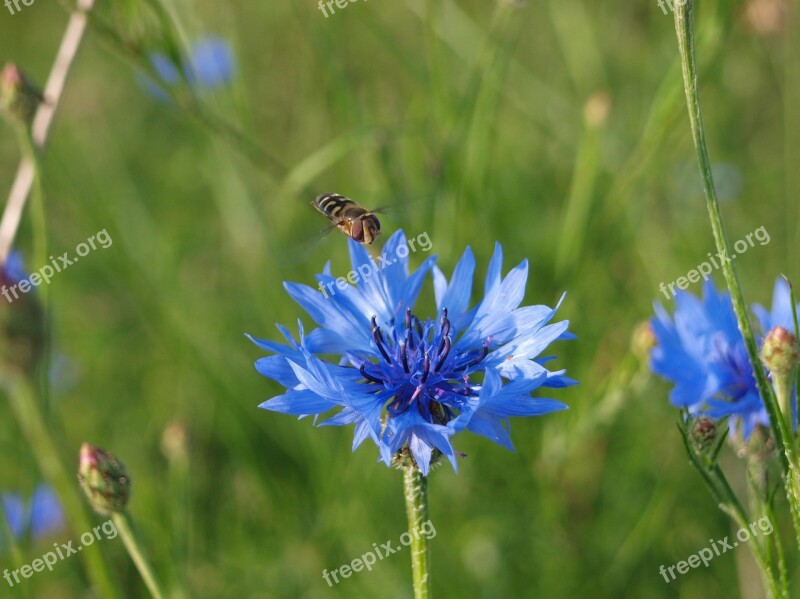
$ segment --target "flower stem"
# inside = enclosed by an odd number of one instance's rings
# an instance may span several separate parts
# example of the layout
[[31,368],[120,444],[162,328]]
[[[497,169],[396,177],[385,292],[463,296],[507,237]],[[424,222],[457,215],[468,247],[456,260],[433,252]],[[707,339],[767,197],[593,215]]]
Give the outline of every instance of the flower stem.
[[[792,430],[793,413],[792,406],[792,391],[794,383],[795,372],[794,370],[789,374],[784,374],[772,373],[772,380],[773,386],[784,425],[784,428],[788,431]],[[788,439],[789,444],[794,437],[790,432]]]
[[[683,4],[676,3],[674,12],[683,76],[684,87],[692,133],[703,183],[712,230],[717,250],[723,259],[722,271],[732,299],[733,308],[742,334],[759,391],[769,416],[771,428],[778,447],[781,466],[785,478],[789,481],[792,464],[797,464],[795,452],[791,439],[791,435],[786,426],[760,360],[758,348],[732,258],[733,254],[723,225],[719,203],[715,189],[700,108],[693,22],[695,6],[695,0],[689,0]],[[800,499],[786,489],[790,502],[800,503]]]
[[[741,528],[746,529],[751,519],[731,487],[725,475],[716,460],[720,448],[726,436],[720,437],[714,449],[709,453],[698,452],[691,442],[687,428],[688,416],[685,412],[678,424],[678,426],[687,456],[691,464],[700,475],[710,493],[720,509],[724,512]],[[767,543],[753,542],[748,546],[761,571],[763,582],[771,598],[788,599],[788,584],[782,570],[782,550],[779,556],[779,573],[776,575]],[[771,506],[765,503],[765,509]],[[761,475],[766,473],[756,472]]]
[[157,579],[154,571],[150,563],[141,548],[141,545],[134,531],[130,517],[126,511],[113,513],[112,518],[114,523],[132,560],[137,568],[149,591],[155,599],[163,599],[167,596],[161,587]]
[[431,597],[429,582],[429,562],[428,538],[417,533],[428,519],[427,514],[427,478],[423,475],[415,464],[404,465],[404,485],[409,531],[411,538],[411,553],[414,594],[415,599],[427,599]]
[[[45,101],[39,105],[31,127],[31,134],[35,146],[39,151],[44,147],[53,119],[63,91],[66,79],[82,39],[86,26],[86,12],[92,9],[95,0],[79,0],[77,8],[72,12],[44,90]],[[0,264],[4,263],[13,243],[21,221],[22,214],[36,177],[34,160],[28,156],[23,156],[16,174],[0,223]]]
[[[41,472],[54,487],[75,531],[91,531],[91,525],[84,506],[78,495],[73,477],[68,474],[56,444],[44,421],[32,387],[22,375],[4,370],[0,375],[0,381],[8,394],[9,405],[23,433],[31,447]],[[119,596],[111,577],[105,560],[102,553],[96,550],[90,550],[82,553],[89,577],[100,596],[113,599]]]

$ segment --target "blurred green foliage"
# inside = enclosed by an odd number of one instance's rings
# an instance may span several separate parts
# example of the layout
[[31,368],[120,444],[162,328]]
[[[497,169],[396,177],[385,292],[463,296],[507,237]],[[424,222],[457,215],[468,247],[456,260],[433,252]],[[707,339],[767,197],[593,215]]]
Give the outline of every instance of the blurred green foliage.
[[[104,227],[115,241],[56,277],[48,289],[53,324],[55,376],[49,413],[75,463],[83,440],[105,447],[125,462],[133,480],[130,510],[149,546],[156,569],[177,598],[411,597],[410,555],[401,552],[329,589],[321,576],[388,540],[396,541],[405,528],[400,473],[378,464],[372,445],[351,453],[352,432],[258,410],[257,404],[281,391],[251,367],[261,353],[243,333],[277,339],[274,323],[293,324],[302,311],[283,293],[282,280],[310,283],[329,258],[336,273],[348,271],[345,239],[336,232],[315,243],[323,221],[307,204],[317,192],[338,191],[371,206],[389,206],[383,231],[428,232],[447,274],[467,243],[476,251],[479,289],[496,239],[506,248],[506,270],[527,256],[532,262],[526,302],[554,305],[563,290],[569,292],[560,312],[580,339],[554,345],[558,361],[581,385],[551,393],[571,406],[570,411],[512,423],[513,455],[481,438],[456,436],[456,447],[467,454],[457,474],[445,466],[431,475],[432,569],[436,597],[735,597],[742,578],[750,596],[759,596],[757,573],[744,547],[667,585],[657,572],[731,532],[731,524],[716,508],[683,455],[666,384],[650,379],[628,349],[633,328],[651,315],[660,282],[671,282],[703,261],[713,246],[689,136],[672,19],[653,2],[546,0],[519,5],[471,0],[358,2],[326,19],[311,0],[224,2],[176,0],[166,3],[179,28],[162,30],[154,1],[100,2],[96,13],[118,33],[128,55],[106,34],[92,26],[73,68],[43,162],[50,253],[61,255]],[[723,209],[732,241],[764,224],[772,241],[743,255],[737,264],[749,300],[767,303],[778,272],[797,279],[797,116],[791,113],[798,89],[797,34],[761,37],[747,24],[743,2],[706,0],[698,15],[705,115],[713,161],[738,168],[743,184]],[[232,88],[200,97],[201,105],[267,150],[261,161],[177,105],[153,99],[136,81],[134,57],[155,49],[173,54],[186,42],[208,33],[226,36],[237,53],[239,72]],[[18,62],[34,80],[44,83],[67,18],[58,4],[39,1],[14,16],[0,10],[0,58]],[[32,489],[40,476],[9,412],[0,402],[0,489]],[[15,597],[86,597],[82,563],[74,558],[10,591]],[[147,594],[119,541],[102,544],[128,597]],[[0,183],[9,187],[19,153],[10,127],[0,132]],[[33,240],[28,217],[17,243],[30,259]],[[30,561],[48,549],[46,542],[24,548]],[[724,451],[727,467],[743,470],[731,450]],[[61,540],[76,539],[83,530],[67,530]],[[12,565],[10,556],[0,553],[0,569]]]

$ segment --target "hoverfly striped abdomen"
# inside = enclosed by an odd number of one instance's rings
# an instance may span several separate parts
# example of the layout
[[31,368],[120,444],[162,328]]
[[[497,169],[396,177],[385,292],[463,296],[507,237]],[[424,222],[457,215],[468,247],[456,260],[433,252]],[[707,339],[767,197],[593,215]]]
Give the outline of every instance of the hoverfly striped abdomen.
[[380,222],[372,211],[367,210],[351,199],[336,193],[327,193],[321,195],[311,202],[312,206],[327,217],[340,231],[357,242],[369,245],[381,234]]

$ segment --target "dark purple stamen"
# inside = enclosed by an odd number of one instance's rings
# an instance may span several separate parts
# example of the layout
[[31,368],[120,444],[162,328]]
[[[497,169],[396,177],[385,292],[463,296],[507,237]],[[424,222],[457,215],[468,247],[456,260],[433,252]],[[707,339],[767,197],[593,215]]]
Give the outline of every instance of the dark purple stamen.
[[427,352],[424,358],[423,370],[423,374],[421,379],[421,383],[425,384],[429,376],[430,368],[430,358]]
[[412,320],[412,316],[411,309],[407,308],[405,316],[405,326],[406,330],[411,328]]
[[443,352],[440,348],[440,356],[434,370],[438,373],[440,370],[449,354],[451,347],[451,341],[449,336],[444,337],[442,345],[443,347]]
[[448,309],[444,308],[442,317],[440,321],[441,333],[442,338],[439,345],[438,349],[438,353],[441,354],[444,347],[445,339],[449,334],[451,326],[450,322],[447,317],[447,310]]
[[485,359],[489,352],[488,347],[488,343],[484,341],[483,346],[482,353],[464,367],[466,368],[470,368],[478,364]]
[[409,374],[410,370],[409,369],[407,355],[407,343],[401,343],[401,351],[402,363],[405,373]]
[[381,331],[377,324],[375,315],[371,320],[372,326],[372,330],[373,338],[379,350],[384,358],[388,364],[393,364],[384,346],[385,342]]
[[363,362],[359,369],[362,376],[369,381],[376,383],[382,384],[385,382],[382,380],[377,378],[370,375],[366,372],[366,366],[367,362]]

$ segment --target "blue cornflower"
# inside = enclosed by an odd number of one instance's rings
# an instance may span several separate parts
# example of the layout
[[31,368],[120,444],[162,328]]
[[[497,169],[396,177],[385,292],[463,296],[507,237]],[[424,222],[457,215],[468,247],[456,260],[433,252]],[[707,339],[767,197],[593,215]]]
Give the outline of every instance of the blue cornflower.
[[0,270],[0,282],[7,285],[14,285],[28,278],[28,274],[25,269],[22,257],[18,251],[11,250],[8,255],[5,262]]
[[64,526],[65,520],[64,513],[58,498],[49,486],[41,484],[35,490],[29,502],[25,502],[22,496],[18,493],[0,493],[0,502],[8,527],[15,539],[20,539],[29,533],[34,540],[58,531]]
[[[476,307],[469,308],[475,264],[471,250],[467,247],[449,283],[431,257],[409,275],[408,247],[402,230],[388,239],[377,266],[363,246],[349,240],[352,268],[362,278],[358,285],[338,285],[328,265],[318,277],[319,291],[297,283],[284,283],[287,293],[305,309],[318,326],[307,335],[299,321],[299,342],[279,324],[288,345],[250,338],[261,347],[275,354],[256,361],[257,371],[287,388],[285,393],[261,404],[261,408],[304,417],[339,410],[320,425],[355,425],[353,450],[369,437],[379,447],[380,459],[390,466],[393,456],[406,449],[426,476],[435,451],[447,456],[457,469],[451,437],[465,428],[511,449],[508,418],[512,416],[533,416],[567,408],[556,400],[530,397],[531,392],[541,387],[561,387],[576,384],[561,371],[550,372],[542,365],[551,358],[539,356],[552,341],[574,338],[566,321],[548,325],[556,310],[543,306],[520,307],[529,268],[525,260],[502,279],[502,248],[498,243],[488,270],[483,298]],[[438,319],[419,319],[414,312],[415,301],[428,274],[433,278]],[[335,355],[334,363],[320,355]]]
[[768,416],[758,391],[744,341],[739,330],[729,293],[717,293],[712,281],[706,281],[702,300],[686,292],[676,294],[676,309],[673,321],[659,303],[655,305],[656,317],[650,321],[657,343],[651,354],[651,371],[676,384],[669,395],[672,405],[687,409],[692,414],[703,414],[716,418],[730,416],[731,434],[736,431],[740,422],[744,439],[748,438],[757,425],[769,426]]
[[178,86],[185,80],[196,92],[222,87],[232,80],[236,71],[236,61],[230,45],[220,37],[209,36],[198,39],[190,48],[188,56],[182,58],[182,64],[178,65],[166,54],[159,52],[151,53],[149,57],[152,68],[159,80],[158,84],[149,77],[140,73],[139,80],[156,98],[164,101],[168,99],[162,88]]
[[[789,284],[786,279],[782,277],[778,277],[774,287],[771,310],[767,311],[764,307],[758,304],[753,305],[752,309],[760,325],[761,331],[764,335],[774,328],[780,326],[794,333],[794,321]],[[798,312],[800,312],[800,304],[797,305]]]
[[234,56],[229,44],[221,38],[215,37],[207,37],[199,40],[192,46],[188,63],[184,67],[186,76],[190,83],[198,85],[203,88],[210,89],[222,86],[230,82],[235,74],[236,68]]

